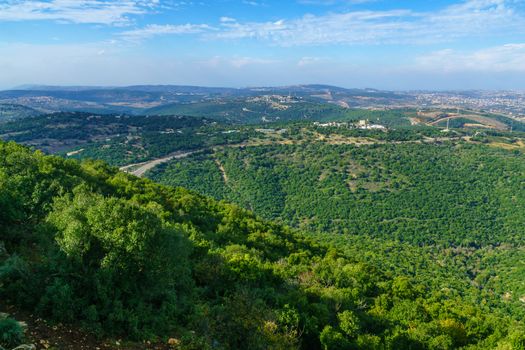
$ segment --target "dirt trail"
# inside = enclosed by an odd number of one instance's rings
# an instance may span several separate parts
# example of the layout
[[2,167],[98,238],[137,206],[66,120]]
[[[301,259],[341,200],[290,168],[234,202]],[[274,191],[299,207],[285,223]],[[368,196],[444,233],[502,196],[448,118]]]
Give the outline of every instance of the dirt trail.
[[225,170],[221,162],[216,158],[215,157],[215,162],[217,165],[221,173],[222,178],[225,184],[227,185],[229,180]]

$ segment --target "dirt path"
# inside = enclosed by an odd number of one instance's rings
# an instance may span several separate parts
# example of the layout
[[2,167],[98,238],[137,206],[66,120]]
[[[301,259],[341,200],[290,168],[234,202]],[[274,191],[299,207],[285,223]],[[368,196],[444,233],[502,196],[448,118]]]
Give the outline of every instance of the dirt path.
[[225,184],[227,185],[228,183],[228,177],[224,168],[221,162],[216,158],[215,157],[215,162],[217,165],[221,173],[222,178]]
[[145,162],[132,164],[121,167],[120,170],[130,173],[136,176],[141,177],[149,170],[155,167],[160,164],[167,162],[173,159],[179,159],[184,158],[198,151],[187,151],[185,152],[176,152],[164,157]]

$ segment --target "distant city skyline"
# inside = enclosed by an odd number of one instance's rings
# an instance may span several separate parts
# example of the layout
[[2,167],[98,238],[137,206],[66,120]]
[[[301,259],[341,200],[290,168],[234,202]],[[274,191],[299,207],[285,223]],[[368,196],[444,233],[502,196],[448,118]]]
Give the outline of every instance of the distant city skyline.
[[504,89],[525,90],[525,2],[521,0],[408,1],[354,0],[297,0],[291,1],[253,0],[182,1],[172,0],[2,0],[0,6],[0,90],[27,84],[116,86],[150,84],[164,84],[236,87],[259,86],[279,86],[317,83],[352,88],[372,88],[394,90],[429,90]]

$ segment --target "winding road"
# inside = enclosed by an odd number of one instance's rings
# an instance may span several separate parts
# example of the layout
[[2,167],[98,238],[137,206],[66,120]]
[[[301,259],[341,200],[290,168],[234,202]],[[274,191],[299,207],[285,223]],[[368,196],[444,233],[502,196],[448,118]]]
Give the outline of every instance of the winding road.
[[184,158],[198,151],[186,151],[184,152],[176,152],[161,158],[154,159],[150,161],[132,164],[131,164],[118,168],[122,171],[124,171],[139,177],[141,177],[149,170],[155,167],[160,164],[167,162],[173,159],[177,159]]

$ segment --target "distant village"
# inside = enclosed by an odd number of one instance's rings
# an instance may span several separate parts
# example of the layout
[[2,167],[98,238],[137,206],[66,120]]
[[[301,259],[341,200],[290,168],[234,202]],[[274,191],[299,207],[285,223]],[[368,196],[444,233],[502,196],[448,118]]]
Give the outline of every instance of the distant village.
[[384,130],[388,129],[384,126],[379,124],[373,124],[368,121],[370,120],[360,120],[356,122],[327,122],[323,123],[319,122],[314,122],[313,125],[319,127],[329,127],[348,128],[353,129],[374,130],[372,129],[380,130]]

